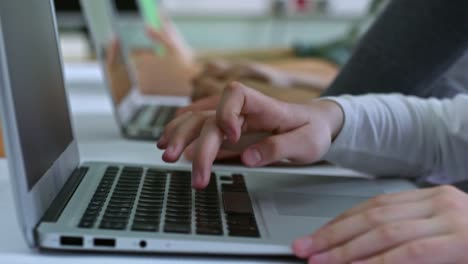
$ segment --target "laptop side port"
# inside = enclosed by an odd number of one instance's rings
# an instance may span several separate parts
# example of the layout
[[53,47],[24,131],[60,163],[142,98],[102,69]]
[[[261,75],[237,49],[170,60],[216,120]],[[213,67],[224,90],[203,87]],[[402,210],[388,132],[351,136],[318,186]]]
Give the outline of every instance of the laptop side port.
[[78,246],[82,247],[83,245],[83,238],[81,237],[65,236],[61,236],[60,239],[60,245],[65,246]]
[[115,239],[109,239],[99,238],[95,238],[93,241],[94,246],[99,247],[115,247],[116,241],[115,243]]

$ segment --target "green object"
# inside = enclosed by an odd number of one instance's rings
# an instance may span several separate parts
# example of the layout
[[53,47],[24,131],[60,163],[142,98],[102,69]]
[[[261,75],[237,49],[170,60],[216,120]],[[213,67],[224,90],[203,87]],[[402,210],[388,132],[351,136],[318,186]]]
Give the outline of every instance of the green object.
[[[140,5],[141,9],[142,15],[146,23],[156,30],[161,30],[162,28],[162,19],[161,19],[159,7],[158,0],[139,0]],[[157,45],[156,49],[156,53],[163,55],[165,52],[164,47],[161,45]]]

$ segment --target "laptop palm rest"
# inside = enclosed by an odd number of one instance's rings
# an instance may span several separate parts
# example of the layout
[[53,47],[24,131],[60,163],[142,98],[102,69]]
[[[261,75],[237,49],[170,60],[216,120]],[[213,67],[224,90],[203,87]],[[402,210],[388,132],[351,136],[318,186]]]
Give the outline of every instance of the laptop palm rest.
[[279,215],[292,216],[300,216],[323,217],[331,218],[337,216],[348,209],[368,199],[370,197],[361,197],[338,195],[330,195],[320,194],[321,195],[312,194],[284,192],[278,192],[273,195],[274,202],[276,210]]

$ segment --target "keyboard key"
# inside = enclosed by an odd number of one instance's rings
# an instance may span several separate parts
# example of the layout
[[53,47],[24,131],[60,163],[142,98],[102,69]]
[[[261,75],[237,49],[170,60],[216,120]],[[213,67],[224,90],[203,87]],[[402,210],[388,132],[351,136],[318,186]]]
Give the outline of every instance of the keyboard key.
[[223,230],[221,228],[217,228],[197,227],[196,232],[197,234],[202,235],[221,235],[223,234]]
[[230,176],[221,176],[220,179],[222,181],[233,181],[233,178]]
[[159,217],[145,216],[136,215],[134,219],[134,221],[149,223],[152,223],[159,222]]
[[256,226],[256,224],[255,219],[253,215],[229,214],[226,216],[226,220],[229,226],[246,226],[251,225]]
[[250,197],[249,197],[248,193],[228,192],[222,193],[224,209],[226,213],[238,213],[253,214],[253,209],[251,203]]
[[170,210],[181,211],[191,211],[192,209],[190,205],[187,205],[167,204],[167,207],[166,208]]
[[196,217],[197,221],[203,221],[201,220],[210,221],[220,221],[221,219],[220,215],[218,214],[198,214],[197,212]]
[[126,228],[129,219],[133,208],[142,177],[143,169],[136,167],[124,167],[118,180],[107,207],[104,213],[103,219],[100,224],[99,227],[103,229],[107,229],[122,230]]
[[103,229],[120,230],[124,230],[126,227],[126,223],[122,222],[102,221],[99,227],[99,228]]
[[211,222],[206,221],[202,222],[197,222],[196,224],[196,228],[199,229],[221,229],[222,231],[222,223],[220,222]]
[[105,219],[128,219],[128,218],[130,214],[128,213],[116,212],[112,212],[106,211],[106,212],[103,217]]
[[239,229],[241,230],[230,230],[228,233],[229,236],[240,237],[247,237],[256,238],[260,237],[260,235],[258,231],[251,231],[245,230]]
[[179,233],[188,234],[191,232],[191,228],[190,225],[185,224],[173,223],[165,223],[164,230],[164,232],[169,233]]
[[99,183],[92,198],[89,203],[77,227],[84,228],[92,228],[94,225],[101,211],[101,209],[106,200],[119,170],[119,168],[114,166],[110,166],[105,171],[102,178]]
[[79,225],[77,226],[80,228],[92,228],[94,224],[94,221],[80,221]]
[[147,219],[151,219],[153,221],[159,221],[160,219],[161,212],[149,213],[136,212],[135,217],[134,215],[134,220]]
[[155,232],[157,232],[159,228],[159,223],[156,224],[152,224],[144,222],[134,222],[132,226],[132,230],[137,231]]
[[242,185],[228,184],[226,184],[226,183],[221,185],[223,194],[224,193],[229,192],[238,192],[243,193],[247,192],[246,187]]

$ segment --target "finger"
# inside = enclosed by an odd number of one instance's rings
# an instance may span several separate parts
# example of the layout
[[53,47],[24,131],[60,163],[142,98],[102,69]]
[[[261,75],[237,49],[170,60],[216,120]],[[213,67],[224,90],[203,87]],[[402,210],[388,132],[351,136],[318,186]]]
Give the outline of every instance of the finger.
[[[230,142],[234,143],[238,141],[244,125],[261,129],[265,132],[278,133],[285,131],[290,127],[294,128],[297,127],[297,117],[293,117],[291,111],[286,111],[286,104],[273,99],[239,83],[234,82],[227,85],[222,94],[220,104],[218,105],[216,119],[219,126]],[[253,117],[250,121],[244,124],[245,118]],[[250,132],[258,132],[253,130]]]
[[414,220],[394,223],[382,226],[378,228],[374,229],[351,241],[326,252],[313,256],[312,259],[320,263],[324,262],[329,263],[349,263],[353,261],[366,258],[391,249],[407,242],[430,237],[438,236],[444,234],[447,230],[446,226],[438,219],[433,218],[433,219]]
[[189,161],[193,161],[195,148],[196,143],[197,145],[198,139],[196,139],[188,146],[187,147],[184,152],[184,157]]
[[237,83],[232,83],[227,86],[223,93],[221,97],[221,101],[217,109],[217,123],[223,132],[232,143],[236,142],[240,137],[244,119],[241,115],[242,111],[244,111],[246,107],[244,104],[246,103],[246,90],[241,84]]
[[252,62],[245,62],[238,64],[238,66],[241,70],[238,71],[243,75],[240,77],[244,77],[260,81],[271,83],[272,79],[274,79],[274,77],[282,75],[281,73],[266,65]]
[[[215,159],[215,161],[219,161],[224,160],[236,158],[240,156],[240,153],[238,152],[224,150],[220,149],[222,150],[219,150]],[[193,161],[195,153],[195,147],[198,141],[199,140],[196,140],[193,142],[185,149],[184,154],[185,158],[190,161]]]
[[344,219],[332,225],[326,226],[318,230],[311,236],[306,236],[295,241],[293,247],[299,257],[306,257],[324,251],[329,250],[334,247],[351,240],[367,232],[380,226],[394,222],[427,218],[433,214],[433,208],[430,201],[403,204],[386,206],[377,208],[373,208],[368,211]]
[[240,154],[253,145],[258,143],[263,140],[267,139],[267,138],[272,136],[272,134],[268,133],[260,132],[256,132],[258,133],[243,133],[243,134],[239,140],[239,141],[233,144],[229,142],[223,142],[222,149],[225,150],[238,153]]
[[220,150],[217,155],[215,159],[215,161],[220,161],[232,159],[238,158],[240,157],[240,153],[231,151],[224,150]]
[[166,32],[162,31],[158,31],[149,26],[146,27],[146,32],[150,39],[156,43],[158,44],[162,44],[167,51],[171,53],[176,53],[178,49],[176,44],[171,40]]
[[170,137],[167,144],[168,146],[163,156],[163,160],[167,162],[174,162],[178,160],[187,146],[192,143],[195,139],[199,137],[200,133],[205,121],[211,114],[207,112],[199,112],[185,119],[185,122],[181,122],[177,127],[172,130]]
[[180,109],[176,112],[176,116],[179,116],[187,112],[194,112],[210,110],[215,110],[220,100],[220,95],[214,95],[199,100],[186,107]]
[[179,126],[181,124],[187,121],[192,116],[192,112],[187,112],[182,115],[178,117],[177,117],[171,121],[165,126],[163,131],[157,143],[157,147],[160,149],[166,149],[170,136],[175,128]]
[[251,71],[244,63],[234,63],[228,62],[224,60],[214,60],[206,63],[204,69],[203,75],[220,80],[225,81],[234,81],[239,79],[243,77],[248,77]]
[[237,63],[233,64],[228,68],[223,71],[220,71],[217,77],[220,79],[227,81],[238,81],[243,78],[249,78],[252,73],[246,65],[242,63]]
[[466,243],[461,238],[454,235],[447,235],[443,236],[439,236],[412,241],[406,243],[396,248],[372,257],[362,261],[354,262],[356,264],[370,264],[393,263],[417,263],[434,264],[457,263],[466,263],[468,259],[466,256]]
[[217,78],[224,76],[231,66],[231,64],[225,60],[217,59],[218,60],[214,60],[206,62],[204,66],[204,74],[208,76],[211,76]]
[[209,96],[216,95],[220,95],[224,89],[225,83],[210,77],[205,77],[203,78],[198,78],[198,79],[194,85],[191,96],[192,101],[196,101]]
[[381,207],[394,204],[408,203],[420,201],[432,197],[438,193],[438,188],[430,188],[428,189],[413,190],[396,193],[380,195],[369,200],[351,209],[340,215],[326,225],[332,224],[343,219],[363,212],[373,208]]
[[[242,153],[241,157],[244,164],[250,167],[262,166],[286,159],[302,164],[315,162],[317,158],[312,155],[308,155],[309,153],[320,152],[310,149],[311,144],[305,144],[305,142],[309,141],[312,135],[310,135],[309,130],[306,125],[295,130],[278,135],[268,137],[248,148]],[[307,160],[303,158],[307,156]]]
[[204,125],[196,146],[195,147],[195,153],[192,166],[192,184],[194,188],[199,189],[205,188],[208,184],[210,178],[212,165],[222,144],[224,137],[223,133],[217,126],[214,118],[206,121]]

